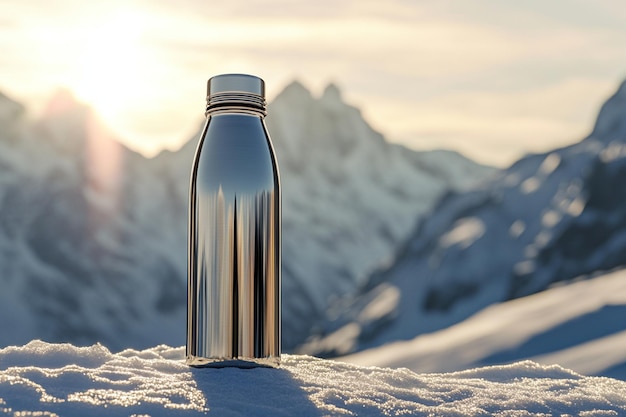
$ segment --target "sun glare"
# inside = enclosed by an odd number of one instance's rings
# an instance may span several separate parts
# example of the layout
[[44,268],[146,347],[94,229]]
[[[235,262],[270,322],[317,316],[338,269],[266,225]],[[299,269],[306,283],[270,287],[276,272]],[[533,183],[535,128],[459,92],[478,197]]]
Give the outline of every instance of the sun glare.
[[140,13],[124,10],[109,15],[81,30],[82,43],[74,80],[69,81],[70,87],[80,100],[90,104],[106,120],[116,119],[123,108],[134,102],[140,102],[147,92],[149,87],[145,78],[148,63],[141,43],[144,24],[143,17]]

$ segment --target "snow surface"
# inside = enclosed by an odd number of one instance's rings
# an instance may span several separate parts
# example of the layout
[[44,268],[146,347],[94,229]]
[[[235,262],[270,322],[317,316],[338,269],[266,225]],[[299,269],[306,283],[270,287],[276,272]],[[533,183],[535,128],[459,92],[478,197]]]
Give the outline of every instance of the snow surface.
[[22,347],[8,347],[0,350],[0,416],[111,416],[138,417],[210,415],[227,416],[393,416],[401,415],[473,416],[535,416],[539,415],[584,416],[611,416],[626,415],[626,383],[608,378],[586,377],[558,366],[544,366],[528,361],[506,366],[488,367],[447,374],[416,374],[406,369],[369,368],[306,356],[284,355],[281,369],[191,369],[183,363],[183,349],[160,346],[141,351],[129,350],[113,354],[101,345],[80,348],[67,344],[52,344],[35,340]]
[[557,363],[579,373],[609,376],[626,380],[626,332],[623,328],[626,317],[626,269],[599,277],[553,288],[534,295],[491,306],[460,323],[440,331],[419,336],[410,341],[397,342],[364,351],[341,359],[355,364],[391,367],[405,367],[417,372],[444,372],[455,371],[483,365],[491,365],[530,359],[535,362],[546,365]]

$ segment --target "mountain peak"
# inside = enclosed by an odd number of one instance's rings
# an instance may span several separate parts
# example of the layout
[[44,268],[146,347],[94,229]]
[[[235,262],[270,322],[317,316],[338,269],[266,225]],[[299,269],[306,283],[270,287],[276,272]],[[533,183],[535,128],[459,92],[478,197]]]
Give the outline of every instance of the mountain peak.
[[593,131],[592,135],[598,139],[605,141],[610,141],[615,139],[616,134],[626,134],[626,80],[624,80],[613,96],[608,99],[602,106],[598,115]]
[[341,101],[342,101],[342,97],[341,92],[337,85],[331,82],[326,86],[324,90],[321,98],[324,100]]
[[87,107],[86,105],[78,101],[72,91],[66,88],[63,88],[56,90],[48,102],[44,111],[44,116],[48,116],[62,114],[79,110],[85,111]]
[[290,101],[293,100],[311,100],[312,98],[311,92],[298,80],[294,80],[286,86],[278,95],[275,100],[281,100],[287,97]]
[[25,111],[24,106],[4,94],[0,91],[0,121],[4,125],[8,125],[13,123],[22,116]]
[[[93,146],[97,143],[99,147],[109,146],[111,150],[122,146],[118,137],[103,121],[92,107],[76,98],[71,90],[63,88],[58,90],[51,96],[38,120],[39,128],[46,130],[49,142],[62,151],[75,154],[85,151],[88,146]],[[125,151],[131,152],[124,147]]]
[[621,84],[616,94],[623,96],[626,96],[626,80],[624,80]]

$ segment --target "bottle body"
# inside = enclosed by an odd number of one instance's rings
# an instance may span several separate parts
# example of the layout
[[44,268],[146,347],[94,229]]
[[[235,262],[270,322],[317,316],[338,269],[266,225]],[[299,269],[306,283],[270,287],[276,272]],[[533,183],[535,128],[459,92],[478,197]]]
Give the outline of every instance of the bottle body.
[[246,110],[228,109],[209,114],[194,160],[190,187],[188,273],[187,364],[194,366],[236,366],[241,367],[278,366],[280,359],[280,307],[281,205],[278,167],[271,142],[261,113]]

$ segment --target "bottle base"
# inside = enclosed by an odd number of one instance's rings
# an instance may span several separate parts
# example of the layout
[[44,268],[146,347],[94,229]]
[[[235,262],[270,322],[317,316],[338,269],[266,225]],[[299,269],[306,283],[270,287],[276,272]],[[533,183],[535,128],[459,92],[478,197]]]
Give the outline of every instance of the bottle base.
[[202,368],[219,368],[234,367],[243,369],[262,368],[278,368],[280,365],[280,357],[250,358],[210,358],[188,355],[186,361],[187,366]]

